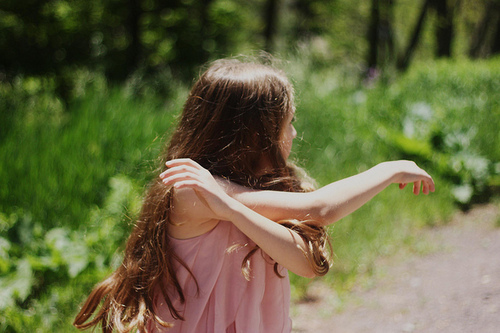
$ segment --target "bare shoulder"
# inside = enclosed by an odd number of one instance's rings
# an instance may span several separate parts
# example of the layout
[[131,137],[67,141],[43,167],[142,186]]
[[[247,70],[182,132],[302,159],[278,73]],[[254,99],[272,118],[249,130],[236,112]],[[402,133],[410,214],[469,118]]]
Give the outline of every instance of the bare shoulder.
[[176,189],[174,193],[172,206],[170,214],[170,223],[168,228],[168,232],[171,237],[181,239],[185,239],[199,236],[213,229],[219,222],[214,216],[213,212],[208,208],[198,196],[194,190],[187,188],[183,189]]

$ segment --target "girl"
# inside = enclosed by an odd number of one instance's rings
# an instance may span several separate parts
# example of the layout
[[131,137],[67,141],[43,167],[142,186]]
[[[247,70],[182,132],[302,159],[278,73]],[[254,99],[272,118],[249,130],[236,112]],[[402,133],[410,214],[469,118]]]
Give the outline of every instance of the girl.
[[223,60],[213,63],[194,85],[184,107],[181,119],[163,158],[167,167],[149,188],[139,218],[127,243],[123,264],[108,278],[95,287],[75,319],[74,326],[83,329],[101,324],[103,332],[128,332],[136,328],[142,332],[291,332],[291,321],[289,317],[290,289],[287,270],[308,277],[326,274],[329,268],[328,238],[324,227],[354,211],[391,183],[399,183],[402,189],[408,183],[413,183],[413,193],[434,191],[433,179],[411,161],[384,162],[363,173],[328,185],[312,192],[301,179],[299,170],[287,161],[296,133],[293,123],[295,111],[292,86],[282,72],[267,66],[230,60]]

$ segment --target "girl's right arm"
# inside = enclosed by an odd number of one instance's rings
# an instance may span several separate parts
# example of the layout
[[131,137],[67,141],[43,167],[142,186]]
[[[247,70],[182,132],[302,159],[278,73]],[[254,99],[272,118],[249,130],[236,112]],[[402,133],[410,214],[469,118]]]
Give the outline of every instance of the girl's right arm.
[[293,218],[301,220],[312,220],[317,221],[319,225],[328,225],[337,221],[355,211],[392,183],[400,183],[399,188],[403,189],[408,183],[413,183],[413,194],[418,195],[422,187],[422,193],[427,194],[435,191],[435,184],[430,176],[413,162],[409,161],[394,161],[381,163],[362,173],[330,184],[312,192],[300,193],[252,190],[223,180],[219,180],[228,194],[257,212],[275,221]]
[[[232,222],[237,228],[258,245],[261,249],[278,263],[296,274],[307,277],[314,277],[315,273],[309,259],[306,254],[309,250],[303,238],[294,231],[274,222],[249,208],[227,194],[208,171],[192,160],[186,159],[179,159],[167,162],[168,169],[160,175],[165,185],[174,187],[174,211],[183,217],[182,223],[188,226],[187,232],[203,233],[208,231],[216,225],[215,221],[224,220]],[[187,200],[177,200],[177,208],[175,207],[177,195]]]

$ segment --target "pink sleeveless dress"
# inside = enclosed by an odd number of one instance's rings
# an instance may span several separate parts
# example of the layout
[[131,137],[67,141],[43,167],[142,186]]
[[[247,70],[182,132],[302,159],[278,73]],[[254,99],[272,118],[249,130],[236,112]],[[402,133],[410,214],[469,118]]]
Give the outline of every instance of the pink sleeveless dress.
[[[278,277],[274,272],[274,261],[259,249],[250,259],[250,282],[242,276],[241,266],[243,259],[255,244],[231,223],[222,220],[213,230],[198,237],[182,240],[170,238],[174,250],[191,270],[198,284],[198,291],[195,281],[186,269],[179,264],[175,265],[177,276],[185,295],[186,300],[183,304],[176,298],[173,303],[184,317],[185,321],[173,319],[160,292],[155,300],[160,318],[175,325],[172,329],[166,329],[150,321],[147,332],[167,332],[171,333],[190,332],[201,333],[205,332],[224,333],[242,332],[246,333],[291,332],[291,320],[289,316],[290,290],[288,271],[280,266],[280,273],[284,278]],[[235,250],[228,250],[234,245],[239,245]]]

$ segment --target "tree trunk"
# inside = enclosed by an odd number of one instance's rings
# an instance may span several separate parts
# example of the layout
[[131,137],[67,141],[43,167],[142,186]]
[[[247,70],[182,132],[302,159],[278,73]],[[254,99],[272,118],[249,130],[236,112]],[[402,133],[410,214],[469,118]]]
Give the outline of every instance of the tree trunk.
[[367,60],[367,66],[368,70],[376,68],[378,63],[378,55],[379,35],[380,15],[379,0],[371,0],[371,11],[369,27],[368,33],[367,37],[368,37],[369,50]]
[[314,2],[310,0],[295,0],[293,3],[293,9],[297,16],[296,20],[296,24],[294,24],[292,38],[295,38],[295,40],[303,40],[308,38],[313,35],[317,34],[321,34],[321,31],[318,31],[315,22],[316,18],[312,7],[314,4]]
[[139,62],[141,50],[141,46],[139,28],[139,21],[141,14],[141,7],[139,1],[141,0],[129,0],[128,16],[127,18],[126,27],[130,36],[130,43],[127,50],[126,68],[126,72],[130,73],[137,69]]
[[429,5],[431,0],[425,0],[425,1],[420,12],[419,17],[416,24],[406,49],[402,55],[398,60],[397,65],[397,69],[401,71],[405,71],[408,67],[410,63],[412,56],[420,37],[423,25],[427,12]]
[[274,50],[275,36],[277,28],[278,10],[279,0],[267,0],[265,8],[264,18],[265,20],[265,26],[264,33],[265,45],[264,50],[270,53]]
[[204,47],[203,43],[207,40],[210,31],[209,10],[210,5],[213,0],[201,0],[200,17],[201,24],[200,29],[200,46],[199,44],[200,57],[199,61],[200,64],[206,62],[209,58],[210,55],[208,50]]
[[500,9],[498,4],[497,6],[497,19],[496,30],[494,34],[493,35],[493,43],[491,49],[491,54],[493,55],[500,54]]
[[391,62],[394,57],[395,48],[394,45],[394,36],[392,24],[393,20],[393,8],[394,0],[381,0],[380,17],[380,26],[379,30],[380,38],[380,43],[383,49],[379,52],[379,56],[382,56],[384,61]]
[[451,48],[453,36],[453,9],[448,6],[447,0],[434,0],[432,3],[437,15],[436,38],[437,47],[436,50],[436,57],[451,57]]
[[367,36],[368,40],[369,48],[367,56],[367,62],[368,76],[371,76],[373,71],[378,68],[383,67],[390,63],[394,56],[394,45],[392,24],[393,16],[393,0],[372,0],[371,5],[371,11],[369,27]]
[[495,38],[492,43],[489,50],[488,44],[489,40],[488,37],[492,35],[488,32],[495,23],[495,18],[499,19],[498,18],[499,14],[499,7],[498,2],[494,0],[490,0],[487,4],[484,11],[483,15],[476,28],[472,36],[469,49],[469,57],[474,58],[485,57],[489,53],[495,48],[495,43],[498,48],[498,38],[499,37],[498,27],[496,33],[493,33],[493,38]]

